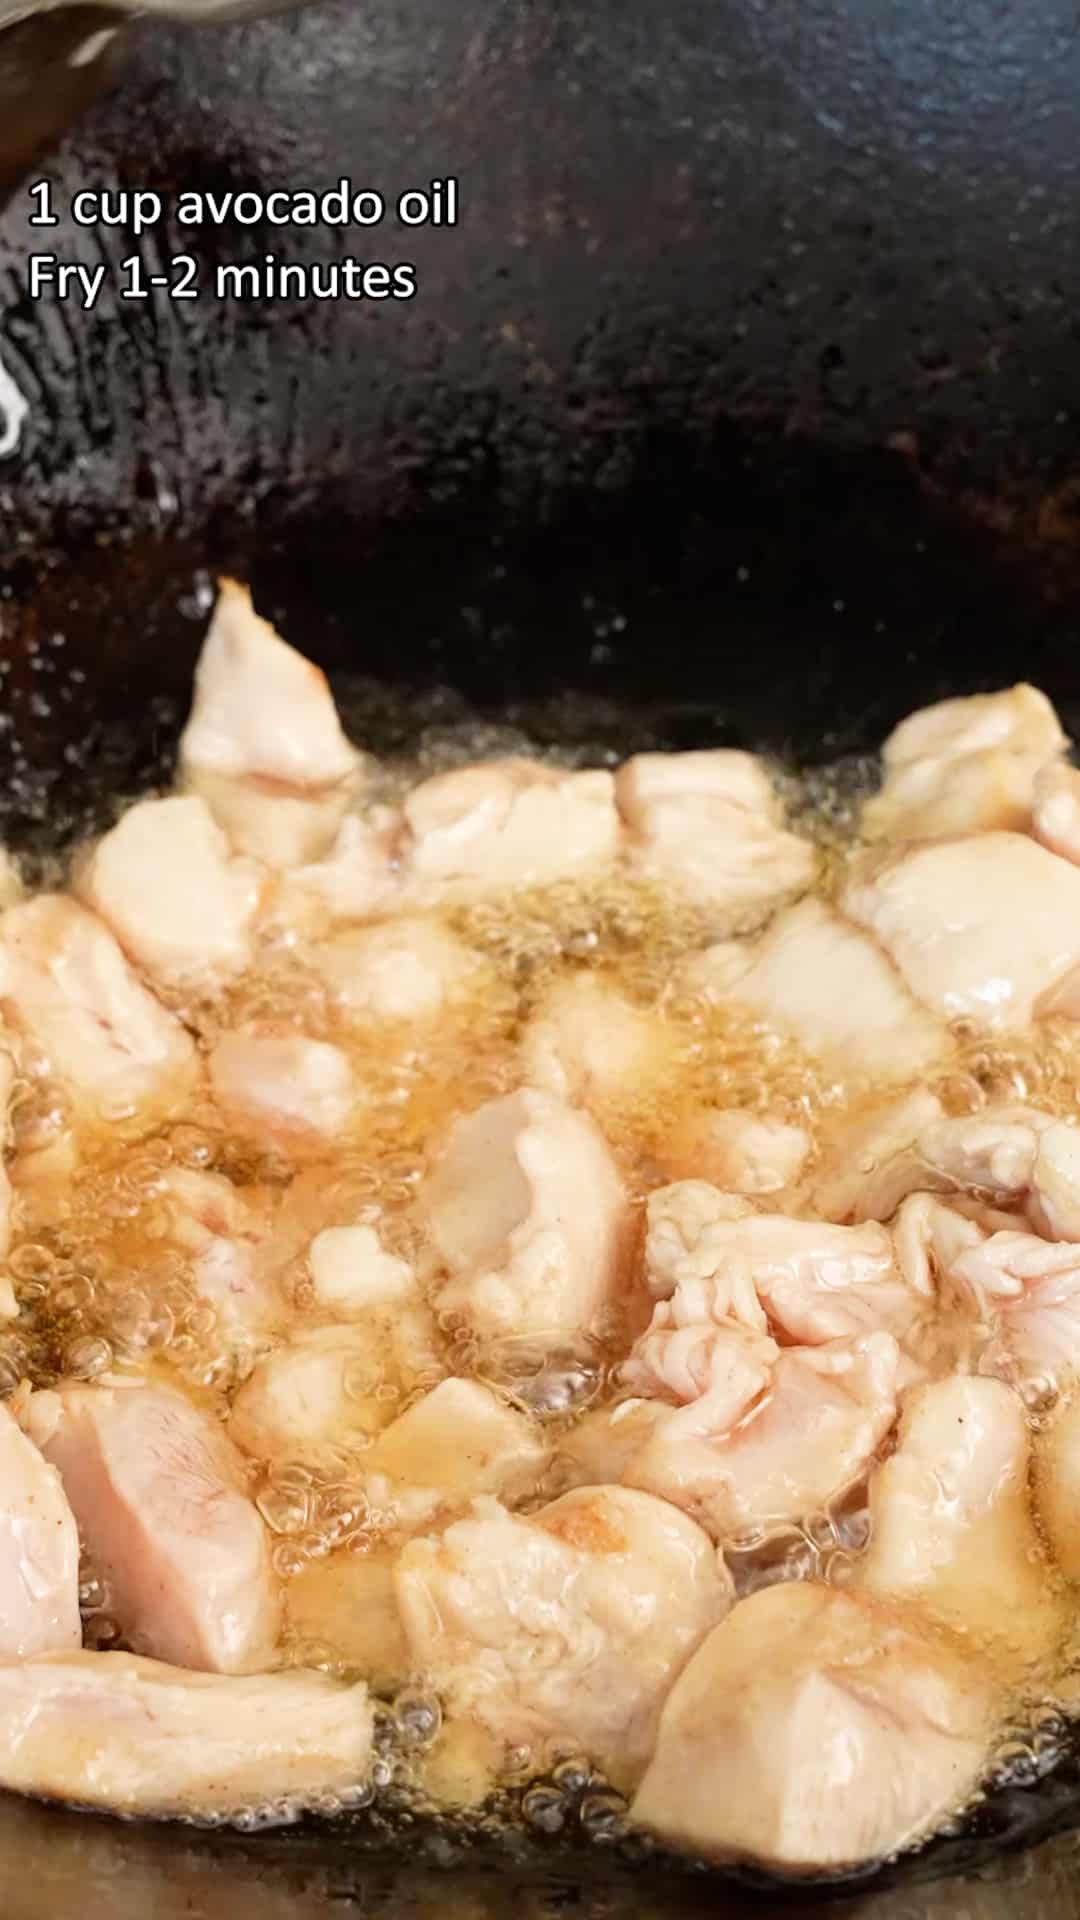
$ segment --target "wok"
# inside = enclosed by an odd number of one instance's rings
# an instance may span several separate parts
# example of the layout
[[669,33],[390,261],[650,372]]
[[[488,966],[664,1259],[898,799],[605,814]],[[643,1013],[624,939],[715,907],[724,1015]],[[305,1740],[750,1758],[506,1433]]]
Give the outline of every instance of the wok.
[[[115,80],[59,151],[41,162],[60,206],[80,187],[318,189],[346,177],[390,194],[452,174],[460,181],[460,224],[350,238],[323,229],[288,235],[289,258],[329,262],[351,247],[415,263],[419,292],[409,303],[123,302],[113,269],[141,245],[149,271],[181,249],[205,267],[262,257],[282,236],[256,227],[87,231],[65,216],[47,242],[64,259],[110,269],[92,313],[26,294],[30,200],[18,191],[0,222],[0,357],[28,409],[15,452],[0,464],[0,826],[8,840],[47,852],[168,765],[216,571],[252,578],[262,609],[335,674],[396,690],[365,702],[377,749],[471,710],[520,720],[538,738],[635,745],[763,744],[814,762],[867,752],[901,713],[936,696],[1033,678],[1080,733],[1080,305],[1080,39],[1072,6],[916,0],[559,0],[389,0],[377,9],[334,0],[252,25],[137,28]],[[333,1911],[638,1915],[773,1912],[790,1897],[813,1912],[1044,1917],[1080,1914],[1072,1823],[1080,1816],[1080,1767],[1069,1758],[1045,1781],[1004,1786],[963,1830],[884,1877],[797,1895],[622,1859],[581,1845],[497,1840],[461,1859],[445,1836],[411,1833],[387,1856],[376,1833],[305,1829],[256,1839],[126,1827],[15,1804],[0,1804],[0,1908],[14,1920],[97,1914],[324,1916]]]

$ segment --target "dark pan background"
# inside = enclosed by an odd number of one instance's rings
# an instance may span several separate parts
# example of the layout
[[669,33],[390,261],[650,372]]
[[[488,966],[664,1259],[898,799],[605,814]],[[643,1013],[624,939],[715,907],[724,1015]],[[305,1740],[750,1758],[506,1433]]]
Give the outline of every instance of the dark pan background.
[[[11,838],[48,843],[168,763],[215,571],[236,570],[292,639],[338,673],[419,688],[442,685],[486,712],[524,711],[539,735],[770,745],[818,761],[868,749],[918,701],[1028,677],[1045,686],[1080,732],[1080,28],[1066,0],[382,0],[334,0],[254,27],[139,31],[119,81],[46,166],[59,197],[93,185],[324,188],[345,174],[390,193],[453,172],[461,183],[460,227],[349,238],[246,230],[155,235],[143,244],[150,272],[173,250],[242,261],[271,249],[295,258],[414,258],[421,292],[410,305],[130,305],[109,294],[90,316],[25,299],[28,200],[16,195],[0,222],[0,352],[32,407],[20,452],[0,467],[0,821]],[[447,1879],[415,1848],[407,1870],[320,1834],[215,1843],[0,1804],[0,1909],[8,1920],[314,1916],[344,1908],[398,1916],[609,1915],[775,1912],[779,1896],[721,1895],[714,1881],[620,1876],[573,1854],[552,1875],[519,1865]],[[905,1886],[844,1907],[883,1920],[1044,1920],[1080,1913],[1069,1837],[965,1879]],[[1078,1790],[1068,1770],[1056,1787],[1005,1797],[982,1831],[1010,1842],[1072,1816]],[[120,262],[136,242],[64,225],[48,241],[68,260]],[[924,1867],[953,1874],[977,1857],[963,1836]]]

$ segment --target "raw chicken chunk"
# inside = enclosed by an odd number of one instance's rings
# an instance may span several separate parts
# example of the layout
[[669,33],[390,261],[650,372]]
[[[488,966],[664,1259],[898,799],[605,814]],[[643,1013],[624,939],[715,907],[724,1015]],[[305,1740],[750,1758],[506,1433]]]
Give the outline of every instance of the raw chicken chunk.
[[366,1780],[372,1758],[373,1713],[365,1685],[345,1686],[319,1673],[300,1673],[244,1678],[186,1672],[144,1658],[95,1652],[50,1655],[0,1668],[0,1785],[5,1789],[128,1815],[235,1814],[253,1807],[296,1811],[333,1793],[347,1798]]
[[505,759],[437,775],[418,786],[407,797],[404,810],[411,839],[406,856],[407,881],[412,897],[435,900],[508,888],[536,887],[587,873],[615,854],[619,832],[612,775],[604,771],[566,772],[524,759]]
[[110,926],[130,958],[154,980],[170,988],[207,986],[243,971],[253,960],[251,930],[264,884],[255,863],[231,855],[227,841],[203,801],[195,796],[147,800],[129,809],[96,846],[80,877],[80,890],[88,905]]
[[863,1590],[899,1600],[912,1600],[959,1634],[970,1635],[978,1652],[1022,1670],[1057,1644],[1065,1625],[1060,1597],[1054,1591],[1027,1497],[1030,1440],[1025,1409],[1018,1395],[999,1380],[954,1376],[919,1389],[905,1404],[896,1451],[871,1477],[869,1498],[871,1531],[869,1551],[853,1570],[853,1581]]
[[0,1662],[80,1647],[82,1636],[79,1602],[79,1540],[75,1521],[57,1473],[22,1430],[6,1405],[0,1403]]
[[203,1300],[215,1310],[218,1334],[228,1340],[259,1332],[274,1316],[279,1304],[259,1272],[259,1251],[269,1231],[265,1217],[226,1178],[196,1169],[172,1166],[162,1171],[158,1198],[168,1210],[168,1224],[164,1237],[189,1258],[191,1279]]
[[47,1460],[57,1467],[94,1569],[107,1588],[109,1612],[134,1650],[178,1666],[220,1673],[254,1672],[273,1664],[279,1627],[279,1600],[265,1528],[245,1491],[241,1461],[215,1420],[173,1391],[155,1386],[112,1388],[92,1385],[36,1394],[30,1403],[28,1425]]
[[451,1276],[439,1293],[439,1311],[460,1313],[482,1342],[510,1342],[522,1358],[564,1348],[596,1328],[615,1305],[627,1236],[628,1209],[619,1176],[604,1140],[589,1120],[545,1092],[525,1090],[490,1102],[454,1124],[442,1152],[423,1184],[421,1201],[434,1245]]
[[804,1128],[739,1110],[701,1110],[668,1126],[653,1150],[664,1169],[677,1176],[696,1175],[729,1193],[761,1198],[776,1196],[796,1181],[810,1152],[810,1137]]
[[870,1079],[908,1079],[946,1055],[950,1043],[943,1025],[917,1005],[873,941],[820,901],[810,898],[780,915],[755,948],[727,943],[707,950],[686,968],[686,981],[713,1001],[743,1004],[771,1025],[794,1036],[806,1052],[838,1075]]
[[1058,1565],[1071,1581],[1080,1581],[1080,1390],[1074,1389],[1039,1434],[1036,1442],[1034,1484],[1037,1509],[1052,1553]]
[[75,1102],[105,1117],[125,1117],[145,1105],[176,1105],[191,1092],[197,1070],[196,1047],[183,1026],[142,986],[110,932],[92,913],[60,895],[43,895],[7,911],[0,920],[0,995],[14,1023],[30,1037]]
[[817,862],[812,845],[781,826],[779,801],[760,762],[750,755],[722,750],[676,754],[642,754],[623,764],[615,782],[619,810],[634,834],[630,857],[645,873],[673,881],[704,906],[738,915],[760,910],[811,886]]
[[347,1316],[363,1316],[372,1308],[381,1308],[409,1299],[416,1291],[416,1277],[409,1263],[386,1252],[377,1230],[369,1226],[324,1229],[312,1242],[308,1254],[310,1275],[317,1305]]
[[703,1644],[676,1683],[663,1710],[655,1754],[631,1808],[633,1821],[667,1844],[716,1860],[744,1860],[786,1871],[850,1867],[883,1858],[917,1840],[967,1801],[989,1756],[996,1706],[975,1663],[969,1662],[949,1639],[921,1629],[880,1603],[810,1583],[781,1583],[744,1599]]
[[1026,830],[1031,824],[1036,777],[1047,761],[1054,767],[1068,743],[1050,701],[1034,687],[1022,683],[1004,692],[949,699],[910,715],[891,733],[882,750],[885,775],[882,791],[863,809],[863,834],[870,839],[918,840],[990,829]]
[[225,1035],[213,1048],[208,1065],[213,1093],[228,1122],[251,1131],[319,1141],[340,1134],[347,1126],[356,1105],[357,1094],[350,1063],[338,1047],[295,1033],[275,1033],[247,1027]]
[[338,1004],[352,1016],[387,1021],[429,1021],[465,999],[481,977],[480,959],[435,919],[414,915],[398,917],[375,926],[339,933],[321,946],[316,955],[316,967]]
[[644,1336],[623,1370],[626,1383],[640,1392],[685,1401],[679,1406],[657,1404],[649,1419],[640,1418],[640,1441],[622,1472],[625,1483],[659,1494],[696,1518],[718,1540],[735,1540],[769,1533],[816,1514],[858,1483],[894,1420],[902,1359],[894,1336],[882,1330],[809,1347],[775,1349],[771,1359],[761,1337],[698,1325]]
[[398,1601],[415,1668],[432,1678],[455,1715],[472,1715],[483,1722],[505,1747],[534,1746],[548,1734],[576,1743],[620,1785],[636,1780],[651,1751],[660,1704],[689,1655],[731,1606],[732,1584],[722,1561],[699,1528],[662,1501],[617,1487],[603,1487],[570,1492],[527,1519],[510,1515],[493,1500],[477,1501],[470,1517],[452,1525],[441,1537],[414,1541],[401,1552],[396,1575]]
[[661,1019],[636,1007],[605,982],[585,973],[561,980],[541,1001],[528,1021],[522,1040],[522,1057],[527,1083],[576,1104],[604,1106],[619,1101],[632,1102],[672,1068],[675,1046],[674,1037]]
[[1032,829],[1036,837],[1049,851],[1080,866],[1080,771],[1061,760],[1053,760],[1044,765],[1035,780]]
[[1080,1245],[1048,1242],[1034,1235],[1007,1230],[998,1231],[961,1253],[951,1263],[948,1278],[967,1287],[976,1310],[991,1323],[995,1334],[980,1363],[985,1371],[998,1371],[1021,1388],[1064,1383],[1080,1371]]
[[[703,1183],[687,1182],[650,1195],[646,1247],[646,1276],[653,1296],[674,1290],[672,1298],[655,1311],[653,1330],[736,1321],[749,1328],[768,1329],[787,1341],[811,1345],[884,1326],[902,1338],[923,1305],[897,1272],[891,1239],[885,1228],[875,1224],[852,1228],[770,1214],[725,1217],[724,1195],[711,1196]],[[691,1202],[697,1211],[691,1227],[687,1217]]]
[[331,846],[344,817],[358,770],[358,757],[344,735],[323,673],[277,637],[271,626],[254,614],[249,591],[225,580],[196,671],[194,704],[181,742],[180,761],[184,784],[203,796],[235,847],[280,868],[315,860]]
[[994,1031],[1027,1027],[1080,962],[1080,871],[1024,835],[995,831],[960,839],[937,841],[867,859],[859,865],[842,898],[846,913],[874,936],[920,1003],[945,1019],[968,1018]]

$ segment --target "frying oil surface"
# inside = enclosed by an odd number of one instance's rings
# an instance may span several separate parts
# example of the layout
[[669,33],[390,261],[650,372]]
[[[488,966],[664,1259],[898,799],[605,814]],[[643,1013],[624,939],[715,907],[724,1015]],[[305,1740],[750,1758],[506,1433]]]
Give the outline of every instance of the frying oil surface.
[[[225,1030],[251,1020],[289,1027],[344,1051],[361,1094],[352,1125],[333,1145],[300,1155],[223,1131],[214,1107],[202,1100],[146,1133],[130,1113],[73,1118],[56,1087],[29,1074],[14,1090],[15,1153],[34,1169],[20,1188],[20,1229],[8,1265],[21,1315],[0,1333],[0,1394],[68,1378],[103,1381],[147,1375],[177,1382],[224,1418],[255,1357],[221,1328],[174,1233],[166,1179],[179,1169],[224,1175],[279,1218],[304,1185],[317,1200],[318,1226],[377,1224],[386,1248],[424,1270],[426,1248],[414,1201],[433,1146],[453,1119],[522,1084],[521,1033],[531,1013],[559,981],[590,974],[661,1020],[667,1039],[664,1072],[593,1107],[634,1202],[682,1172],[672,1148],[702,1109],[738,1108],[801,1127],[809,1137],[811,1169],[829,1127],[857,1116],[850,1091],[744,1011],[717,1008],[672,987],[680,962],[710,941],[736,933],[664,890],[624,874],[448,909],[442,923],[477,956],[473,975],[456,1003],[423,1028],[347,1016],[325,988],[304,935],[267,934],[256,968],[216,1001],[173,1002],[205,1053]],[[592,1353],[547,1370],[543,1393],[497,1352],[480,1352],[455,1314],[437,1316],[432,1352],[406,1385],[365,1359],[344,1384],[359,1413],[346,1441],[251,1465],[251,1493],[273,1537],[274,1569],[289,1582],[348,1554],[376,1562],[394,1517],[370,1497],[364,1459],[382,1426],[447,1375],[477,1375],[560,1431],[619,1394],[613,1375],[628,1341],[615,1325]],[[957,1028],[960,1050],[933,1086],[950,1113],[971,1113],[991,1100],[1024,1101],[1062,1115],[1080,1112],[1080,1053],[1067,1025],[1048,1022],[1039,1035],[992,1042]],[[866,1509],[857,1504],[731,1559],[741,1594],[783,1577],[844,1582],[866,1538]],[[423,1760],[439,1728],[439,1700],[413,1685],[396,1696],[383,1721],[384,1778],[459,1799],[473,1756],[444,1757],[442,1779],[423,1775]],[[865,769],[786,782],[791,809],[824,850],[821,892],[834,892],[853,829]],[[524,744],[517,734],[465,727],[438,732],[417,762],[389,769],[387,794],[423,774]],[[302,1233],[278,1280],[291,1311],[270,1344],[326,1323],[314,1300]],[[357,1649],[300,1617],[286,1650],[295,1663],[354,1670]],[[548,1770],[529,1818],[542,1829],[572,1792],[557,1776],[580,1760],[559,1752],[521,1754],[521,1777]],[[1002,1744],[1001,1763],[1020,1770],[1045,1754],[1050,1733],[1033,1734],[1027,1708]],[[107,1591],[90,1579],[82,1593],[88,1645],[115,1644]],[[524,1511],[561,1491],[558,1467],[546,1466],[513,1504]],[[598,1831],[618,1818],[617,1803],[600,1782],[589,1801]],[[1051,1676],[1031,1675],[1030,1700],[1034,1716]],[[1033,1395],[1033,1427],[1047,1408]]]

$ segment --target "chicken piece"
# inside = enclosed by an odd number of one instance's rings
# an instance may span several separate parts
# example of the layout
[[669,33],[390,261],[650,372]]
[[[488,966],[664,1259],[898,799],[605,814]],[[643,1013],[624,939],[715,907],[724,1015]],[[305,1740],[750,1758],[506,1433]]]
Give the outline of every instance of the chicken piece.
[[895,1337],[883,1330],[814,1347],[780,1349],[770,1364],[762,1338],[728,1328],[698,1326],[673,1330],[665,1348],[655,1332],[644,1337],[622,1372],[627,1384],[639,1391],[661,1390],[687,1404],[661,1407],[650,1421],[641,1415],[641,1442],[623,1470],[624,1483],[661,1495],[695,1518],[719,1541],[757,1539],[816,1514],[857,1484],[894,1421],[902,1358]]
[[955,1257],[949,1269],[949,1279],[968,1288],[974,1309],[993,1326],[993,1338],[980,1363],[983,1372],[998,1372],[1023,1390],[1062,1384],[1080,1371],[1080,1246],[1069,1243],[1051,1243],[1031,1234],[1000,1229]]
[[1058,758],[1046,762],[1037,775],[1033,791],[1032,830],[1037,840],[1051,852],[1080,866],[1080,771]]
[[1027,1498],[1030,1440],[1025,1410],[1019,1396],[999,1380],[953,1376],[917,1390],[905,1404],[896,1451],[872,1474],[869,1493],[871,1532],[868,1552],[854,1567],[852,1581],[859,1589],[887,1598],[915,1601],[938,1620],[971,1640],[981,1657],[991,1652],[998,1666],[1029,1670],[1059,1642],[1065,1626],[1061,1597],[1054,1590]]
[[58,895],[40,895],[0,917],[0,995],[15,1026],[28,1035],[75,1103],[102,1118],[124,1118],[145,1105],[176,1107],[189,1095],[198,1073],[195,1046],[185,1028],[141,984],[110,932],[95,916],[71,900]]
[[188,1672],[122,1653],[74,1652],[0,1666],[0,1784],[4,1789],[132,1816],[237,1814],[254,1806],[291,1815],[333,1793],[347,1800],[367,1779],[372,1756],[373,1713],[364,1684],[345,1686],[319,1673],[296,1673],[244,1678]]
[[403,1687],[409,1676],[409,1653],[397,1603],[394,1575],[397,1555],[383,1550],[360,1554],[347,1550],[310,1562],[287,1583],[285,1597],[289,1641],[298,1664],[329,1663],[361,1675],[375,1691],[391,1695]]
[[542,1091],[524,1090],[489,1102],[455,1123],[421,1190],[421,1203],[435,1248],[452,1277],[442,1285],[437,1302],[441,1313],[459,1312],[480,1341],[508,1343],[523,1360],[564,1349],[596,1329],[615,1305],[628,1232],[628,1209],[622,1185],[607,1146],[589,1119]]
[[225,579],[196,670],[194,704],[180,746],[181,775],[186,786],[204,798],[236,849],[256,856],[275,868],[312,862],[329,849],[343,821],[358,772],[359,758],[343,733],[324,674],[278,637],[270,625],[255,614],[249,591]]
[[157,1199],[168,1209],[167,1241],[189,1257],[191,1278],[198,1293],[216,1312],[218,1334],[230,1341],[258,1333],[274,1317],[279,1304],[259,1272],[259,1251],[270,1231],[263,1215],[225,1177],[183,1167],[169,1167],[162,1171]]
[[1036,1506],[1050,1549],[1058,1565],[1070,1581],[1080,1581],[1080,1393],[1080,1389],[1073,1388],[1036,1438],[1033,1482]]
[[581,972],[558,982],[531,1015],[522,1037],[522,1057],[527,1083],[575,1104],[594,1107],[637,1100],[673,1068],[675,1037],[660,1017],[641,1011],[599,978]]
[[507,1748],[534,1745],[552,1734],[579,1745],[620,1786],[636,1780],[652,1749],[660,1703],[690,1654],[732,1604],[731,1576],[701,1530],[665,1503],[615,1486],[569,1492],[528,1518],[512,1516],[491,1499],[477,1500],[470,1515],[435,1538],[412,1541],[399,1557],[396,1575],[398,1602],[415,1669],[429,1676],[455,1714],[478,1718]]
[[674,1286],[673,1297],[655,1311],[653,1329],[735,1321],[747,1327],[776,1332],[787,1341],[811,1345],[884,1326],[902,1339],[922,1305],[899,1275],[888,1231],[875,1224],[854,1228],[763,1214],[733,1219],[716,1216],[691,1236],[675,1231],[672,1216],[688,1186],[703,1216],[708,1202],[697,1182],[664,1189],[649,1197],[645,1276],[653,1296]]
[[919,1628],[883,1604],[816,1584],[787,1581],[745,1598],[705,1641],[675,1684],[663,1710],[656,1750],[630,1810],[633,1821],[667,1845],[718,1861],[741,1860],[790,1873],[853,1867],[883,1859],[915,1842],[965,1804],[989,1759],[998,1706],[981,1672],[947,1636]]
[[[10,1249],[14,1201],[12,1180],[5,1162],[5,1150],[10,1147],[12,1134],[11,1113],[11,1099],[16,1077],[14,1054],[0,1043],[0,1260],[5,1259]],[[0,1318],[13,1318],[17,1316],[18,1309],[10,1279],[5,1283],[0,1280]],[[18,1045],[12,1036],[12,1047]]]
[[413,899],[435,901],[508,888],[539,887],[586,873],[614,855],[619,840],[613,776],[605,771],[567,772],[524,759],[510,758],[440,774],[421,783],[408,796],[403,807],[411,839],[406,856],[406,878]]
[[810,1137],[803,1128],[740,1110],[703,1110],[669,1125],[654,1146],[654,1156],[674,1178],[698,1177],[729,1193],[762,1198],[774,1197],[796,1182],[810,1152]]
[[324,1229],[312,1242],[307,1256],[316,1303],[338,1314],[364,1316],[372,1309],[407,1301],[416,1291],[416,1278],[410,1263],[387,1253],[376,1230],[369,1226]]
[[[971,1115],[932,1118],[892,1153],[879,1154],[875,1168],[864,1172],[848,1211],[855,1220],[888,1218],[909,1194],[923,1192],[973,1196],[990,1207],[1022,1205],[1032,1225],[1051,1239],[1080,1238],[1080,1130],[1034,1108],[1002,1107]],[[900,1140],[899,1126],[893,1133],[894,1144]],[[914,1100],[909,1106],[909,1117],[914,1117]]]
[[1045,763],[1063,752],[1068,743],[1050,701],[1034,687],[1022,683],[1006,691],[946,700],[908,716],[891,734],[882,749],[885,777],[882,791],[863,809],[862,832],[868,839],[917,840],[994,829],[1027,830],[1031,824],[1036,776]]
[[427,1021],[466,1000],[484,974],[481,959],[433,918],[410,914],[372,926],[337,934],[320,947],[315,960],[319,972],[337,1003],[351,1016],[384,1021]]
[[356,1106],[357,1092],[348,1059],[337,1047],[294,1032],[273,1033],[249,1027],[225,1034],[214,1046],[209,1059],[209,1075],[214,1096],[228,1122],[261,1136],[266,1132],[299,1141],[320,1141],[338,1135],[347,1127]]
[[203,801],[195,796],[142,801],[125,812],[116,826],[99,841],[79,875],[79,890],[88,905],[109,925],[130,958],[156,982],[173,989],[206,988],[243,971],[252,961],[251,929],[264,887],[260,871],[253,862],[231,856],[228,843]]
[[[823,1145],[820,1167],[810,1187],[809,1200],[813,1211],[840,1224],[859,1219],[889,1219],[910,1188],[906,1180],[906,1159],[895,1197],[891,1198],[884,1170],[911,1148],[921,1132],[945,1114],[940,1100],[928,1089],[918,1088],[853,1120],[845,1115]],[[867,1188],[873,1188],[873,1203],[865,1199]]]
[[303,1333],[259,1361],[233,1400],[229,1426],[230,1438],[246,1453],[258,1459],[317,1458],[328,1449],[362,1449],[396,1413],[395,1397],[412,1392],[443,1372],[435,1350],[435,1333],[426,1307],[390,1302],[381,1311],[369,1310],[362,1323],[318,1328]]
[[917,1005],[873,942],[817,899],[808,899],[781,914],[754,948],[727,943],[706,950],[686,968],[686,981],[712,1001],[741,1003],[780,1031],[790,1033],[806,1052],[836,1074],[861,1080],[908,1079],[945,1057],[950,1043],[943,1025]]
[[730,1318],[753,1330],[766,1331],[765,1314],[744,1264],[724,1262],[730,1224],[755,1218],[749,1202],[722,1192],[703,1180],[683,1180],[655,1190],[648,1198],[646,1209],[645,1284],[653,1299],[668,1299],[678,1288],[702,1284],[710,1287],[710,1309],[715,1319]]
[[644,753],[627,760],[616,777],[616,798],[621,814],[634,835],[630,859],[645,873],[672,881],[702,906],[738,916],[760,912],[781,898],[804,891],[812,884],[817,859],[811,843],[782,828],[780,803],[760,762],[747,754],[722,750],[673,754]]
[[936,1295],[942,1280],[947,1278],[960,1255],[983,1244],[986,1235],[978,1222],[927,1193],[913,1193],[903,1201],[892,1223],[891,1231],[899,1269],[914,1292],[928,1299]]
[[435,1509],[451,1504],[459,1506],[478,1495],[490,1493],[513,1502],[534,1490],[549,1453],[535,1424],[479,1382],[455,1377],[444,1380],[402,1413],[381,1433],[370,1454],[370,1470],[385,1486],[368,1481],[368,1494],[376,1506],[393,1506],[403,1498],[411,1513],[414,1494],[423,1489],[425,1504]]
[[79,1599],[79,1540],[75,1521],[57,1473],[22,1430],[7,1405],[0,1403],[0,1662],[80,1647],[82,1636]]
[[171,1390],[155,1386],[116,1388],[67,1386],[32,1396],[27,1417],[29,1432],[59,1473],[87,1552],[108,1593],[108,1611],[133,1649],[178,1666],[219,1673],[257,1672],[273,1664],[280,1622],[279,1598],[264,1525],[246,1494],[241,1460],[214,1419]]
[[290,868],[280,875],[278,886],[265,915],[272,924],[315,930],[328,923],[362,920],[391,904],[398,883],[397,847],[401,832],[401,816],[390,807],[373,807],[365,814],[348,813],[325,857],[306,865]]
[[965,838],[935,841],[859,861],[843,895],[844,912],[874,936],[919,1002],[946,1020],[966,1018],[994,1031],[1022,1029],[1047,1008],[1080,959],[1080,871],[1021,834],[994,831]]

